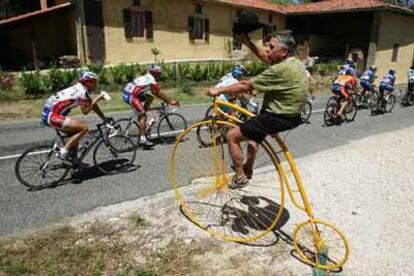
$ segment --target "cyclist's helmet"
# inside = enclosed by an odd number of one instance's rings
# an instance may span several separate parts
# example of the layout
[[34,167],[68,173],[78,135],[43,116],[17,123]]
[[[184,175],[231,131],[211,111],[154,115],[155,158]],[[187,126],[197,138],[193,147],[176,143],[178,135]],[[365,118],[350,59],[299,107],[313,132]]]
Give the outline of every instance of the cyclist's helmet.
[[352,76],[354,72],[355,71],[351,68],[347,68],[345,71],[345,75],[351,75]]
[[348,65],[354,65],[354,61],[353,60],[349,58],[350,59],[346,59],[348,60],[346,61]]
[[238,65],[234,66],[231,72],[232,76],[237,79],[241,79],[245,73],[246,70],[244,66],[242,65]]
[[395,75],[396,71],[397,70],[391,69],[387,72],[391,75]]
[[149,66],[148,71],[154,78],[158,78],[162,73],[162,68],[160,66],[153,64]]
[[377,69],[376,65],[371,65],[369,68],[370,71],[375,72]]
[[78,77],[78,81],[82,83],[84,83],[93,80],[97,81],[98,79],[97,75],[94,73],[90,71],[80,71]]

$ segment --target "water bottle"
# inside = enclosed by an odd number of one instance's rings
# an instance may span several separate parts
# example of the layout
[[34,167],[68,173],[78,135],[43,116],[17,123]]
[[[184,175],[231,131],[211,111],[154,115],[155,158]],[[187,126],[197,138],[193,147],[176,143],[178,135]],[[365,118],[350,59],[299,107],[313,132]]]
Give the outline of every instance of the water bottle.
[[155,122],[155,118],[151,118],[148,122],[148,127],[151,127],[154,123]]

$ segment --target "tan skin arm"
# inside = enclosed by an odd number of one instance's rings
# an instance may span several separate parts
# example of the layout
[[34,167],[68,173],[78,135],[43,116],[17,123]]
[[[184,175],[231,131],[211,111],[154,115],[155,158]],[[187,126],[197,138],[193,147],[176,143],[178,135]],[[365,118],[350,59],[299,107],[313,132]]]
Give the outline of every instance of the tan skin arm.
[[208,94],[211,96],[217,96],[225,92],[226,93],[233,94],[242,92],[246,91],[250,91],[253,90],[253,86],[251,81],[249,80],[244,80],[230,86],[217,88],[213,87],[210,88]]
[[245,45],[261,60],[266,63],[270,64],[269,56],[267,52],[264,50],[259,48],[251,41],[250,37],[246,34],[241,34],[241,42]]
[[97,104],[97,102],[103,98],[103,95],[100,95],[93,100],[91,104],[87,106],[83,105],[80,106],[82,114],[86,115],[90,113],[92,110],[103,120],[106,118],[101,110]]

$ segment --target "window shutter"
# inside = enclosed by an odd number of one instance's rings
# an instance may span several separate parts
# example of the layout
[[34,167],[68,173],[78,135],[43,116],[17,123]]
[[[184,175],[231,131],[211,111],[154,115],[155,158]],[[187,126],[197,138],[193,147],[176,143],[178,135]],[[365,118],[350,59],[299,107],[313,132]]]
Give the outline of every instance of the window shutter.
[[148,39],[152,39],[153,37],[153,20],[152,11],[145,11],[145,19],[146,37]]
[[191,17],[188,17],[188,26],[189,38],[190,40],[194,40],[195,38],[194,32],[195,28],[194,29],[195,20],[193,16],[189,16]]
[[204,22],[205,27],[204,25],[205,38],[204,36],[205,40],[205,41],[209,41],[209,19],[205,19]]
[[124,9],[123,12],[124,25],[125,37],[128,38],[132,38],[132,26],[131,17],[131,13],[129,9]]

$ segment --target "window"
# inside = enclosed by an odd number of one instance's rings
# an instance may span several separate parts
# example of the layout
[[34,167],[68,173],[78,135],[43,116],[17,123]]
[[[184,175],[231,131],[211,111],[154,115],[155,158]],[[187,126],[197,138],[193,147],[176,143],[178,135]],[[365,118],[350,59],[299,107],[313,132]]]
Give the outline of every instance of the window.
[[276,26],[268,25],[264,25],[263,28],[263,35],[262,39],[263,41],[263,45],[266,45],[268,41],[269,42],[271,35],[275,30],[276,32]]
[[132,3],[133,6],[140,6],[141,5],[141,1],[139,0],[133,0]]
[[203,39],[206,41],[209,41],[209,19],[202,18],[202,17],[195,16],[192,16],[188,17],[188,24],[189,38],[190,40]]
[[270,14],[268,16],[268,22],[271,23],[273,22],[273,16],[274,15]]
[[239,18],[242,14],[243,11],[240,9],[239,8],[236,12],[236,17]]
[[399,44],[393,44],[392,60],[390,61],[394,62],[397,62],[398,56]]
[[195,4],[195,14],[201,14],[203,13],[203,9],[202,5],[198,4]]
[[143,10],[139,8],[132,7],[132,8],[124,10],[124,23],[125,35],[127,38],[140,37],[145,37],[148,39],[153,39],[153,19],[152,12],[150,11]]

